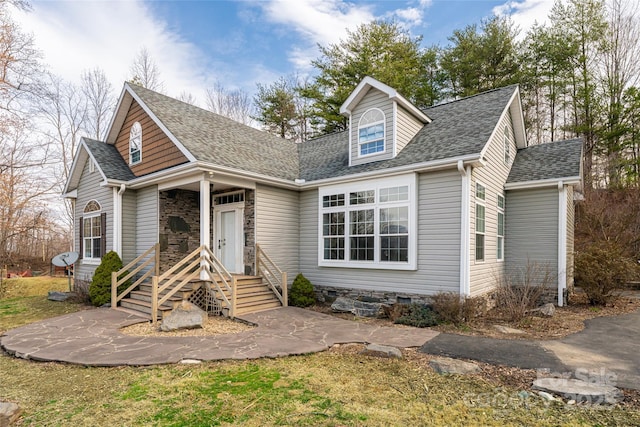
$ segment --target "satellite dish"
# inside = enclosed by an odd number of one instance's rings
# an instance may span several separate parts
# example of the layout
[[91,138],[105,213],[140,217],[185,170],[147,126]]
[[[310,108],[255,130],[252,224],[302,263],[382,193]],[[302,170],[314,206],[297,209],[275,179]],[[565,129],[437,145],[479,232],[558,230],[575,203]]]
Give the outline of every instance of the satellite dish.
[[67,267],[75,263],[79,258],[79,254],[76,252],[64,252],[53,257],[52,262],[55,266],[62,267]]

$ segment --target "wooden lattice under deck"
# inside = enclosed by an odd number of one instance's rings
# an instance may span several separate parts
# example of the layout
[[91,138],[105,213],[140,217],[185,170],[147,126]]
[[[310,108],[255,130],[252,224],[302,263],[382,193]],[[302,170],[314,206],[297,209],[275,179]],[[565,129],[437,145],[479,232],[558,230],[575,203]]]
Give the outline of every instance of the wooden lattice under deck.
[[196,305],[205,311],[210,315],[221,315],[221,306],[219,302],[215,298],[213,293],[209,292],[205,286],[201,286],[201,287],[194,291],[188,299],[189,302]]

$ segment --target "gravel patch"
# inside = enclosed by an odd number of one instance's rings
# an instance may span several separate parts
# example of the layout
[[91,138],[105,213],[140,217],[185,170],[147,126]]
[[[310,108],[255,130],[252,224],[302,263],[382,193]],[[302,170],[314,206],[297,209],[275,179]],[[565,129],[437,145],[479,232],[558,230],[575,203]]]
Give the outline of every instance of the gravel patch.
[[150,322],[145,322],[136,324],[120,329],[123,334],[131,336],[156,336],[160,337],[191,336],[207,336],[238,333],[247,331],[255,328],[255,326],[244,322],[231,319],[220,316],[210,316],[205,321],[202,328],[192,329],[184,329],[164,332],[159,329],[160,321],[155,326]]

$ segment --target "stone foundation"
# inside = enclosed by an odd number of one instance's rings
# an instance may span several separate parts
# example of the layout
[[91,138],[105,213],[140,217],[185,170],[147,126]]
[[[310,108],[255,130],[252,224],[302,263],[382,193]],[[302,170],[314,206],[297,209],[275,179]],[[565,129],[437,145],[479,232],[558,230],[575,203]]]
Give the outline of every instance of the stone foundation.
[[350,289],[319,285],[314,285],[314,292],[317,300],[321,302],[332,302],[338,297],[344,297],[369,302],[375,302],[387,304],[404,303],[415,303],[430,304],[431,300],[429,296],[420,294],[413,294],[357,289]]

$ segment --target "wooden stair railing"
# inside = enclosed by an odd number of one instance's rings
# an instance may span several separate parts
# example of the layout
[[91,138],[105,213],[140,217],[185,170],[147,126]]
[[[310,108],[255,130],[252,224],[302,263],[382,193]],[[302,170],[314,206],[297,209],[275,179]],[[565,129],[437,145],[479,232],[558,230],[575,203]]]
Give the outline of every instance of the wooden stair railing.
[[284,307],[288,306],[287,273],[281,270],[264,251],[259,244],[256,244],[256,274],[264,279]]
[[[236,310],[237,290],[237,280],[235,276],[232,276],[222,263],[207,246],[203,246],[203,254],[206,258],[203,263],[204,270],[208,275],[210,280],[206,282],[207,290],[218,297],[220,303],[228,309],[230,318],[234,318]],[[225,294],[225,290],[229,293],[231,300]]]
[[[204,281],[207,291],[213,294],[223,307],[228,309],[229,316],[233,318],[235,311],[236,289],[236,279],[224,267],[207,246],[202,245],[184,258],[161,276],[152,276],[151,316],[154,323],[157,321],[158,307],[167,301],[176,293],[185,287],[193,280],[201,277],[202,271],[210,279]],[[226,296],[223,288],[229,292],[230,298]]]
[[[111,279],[111,308],[116,308],[119,301],[120,301],[148,278],[159,274],[159,258],[160,254],[158,242],[141,255],[137,257],[117,272],[112,272]],[[146,267],[151,267],[140,276],[122,293],[118,294],[118,287],[136,275]],[[118,277],[131,268],[138,264],[140,264],[127,274],[120,278]]]

